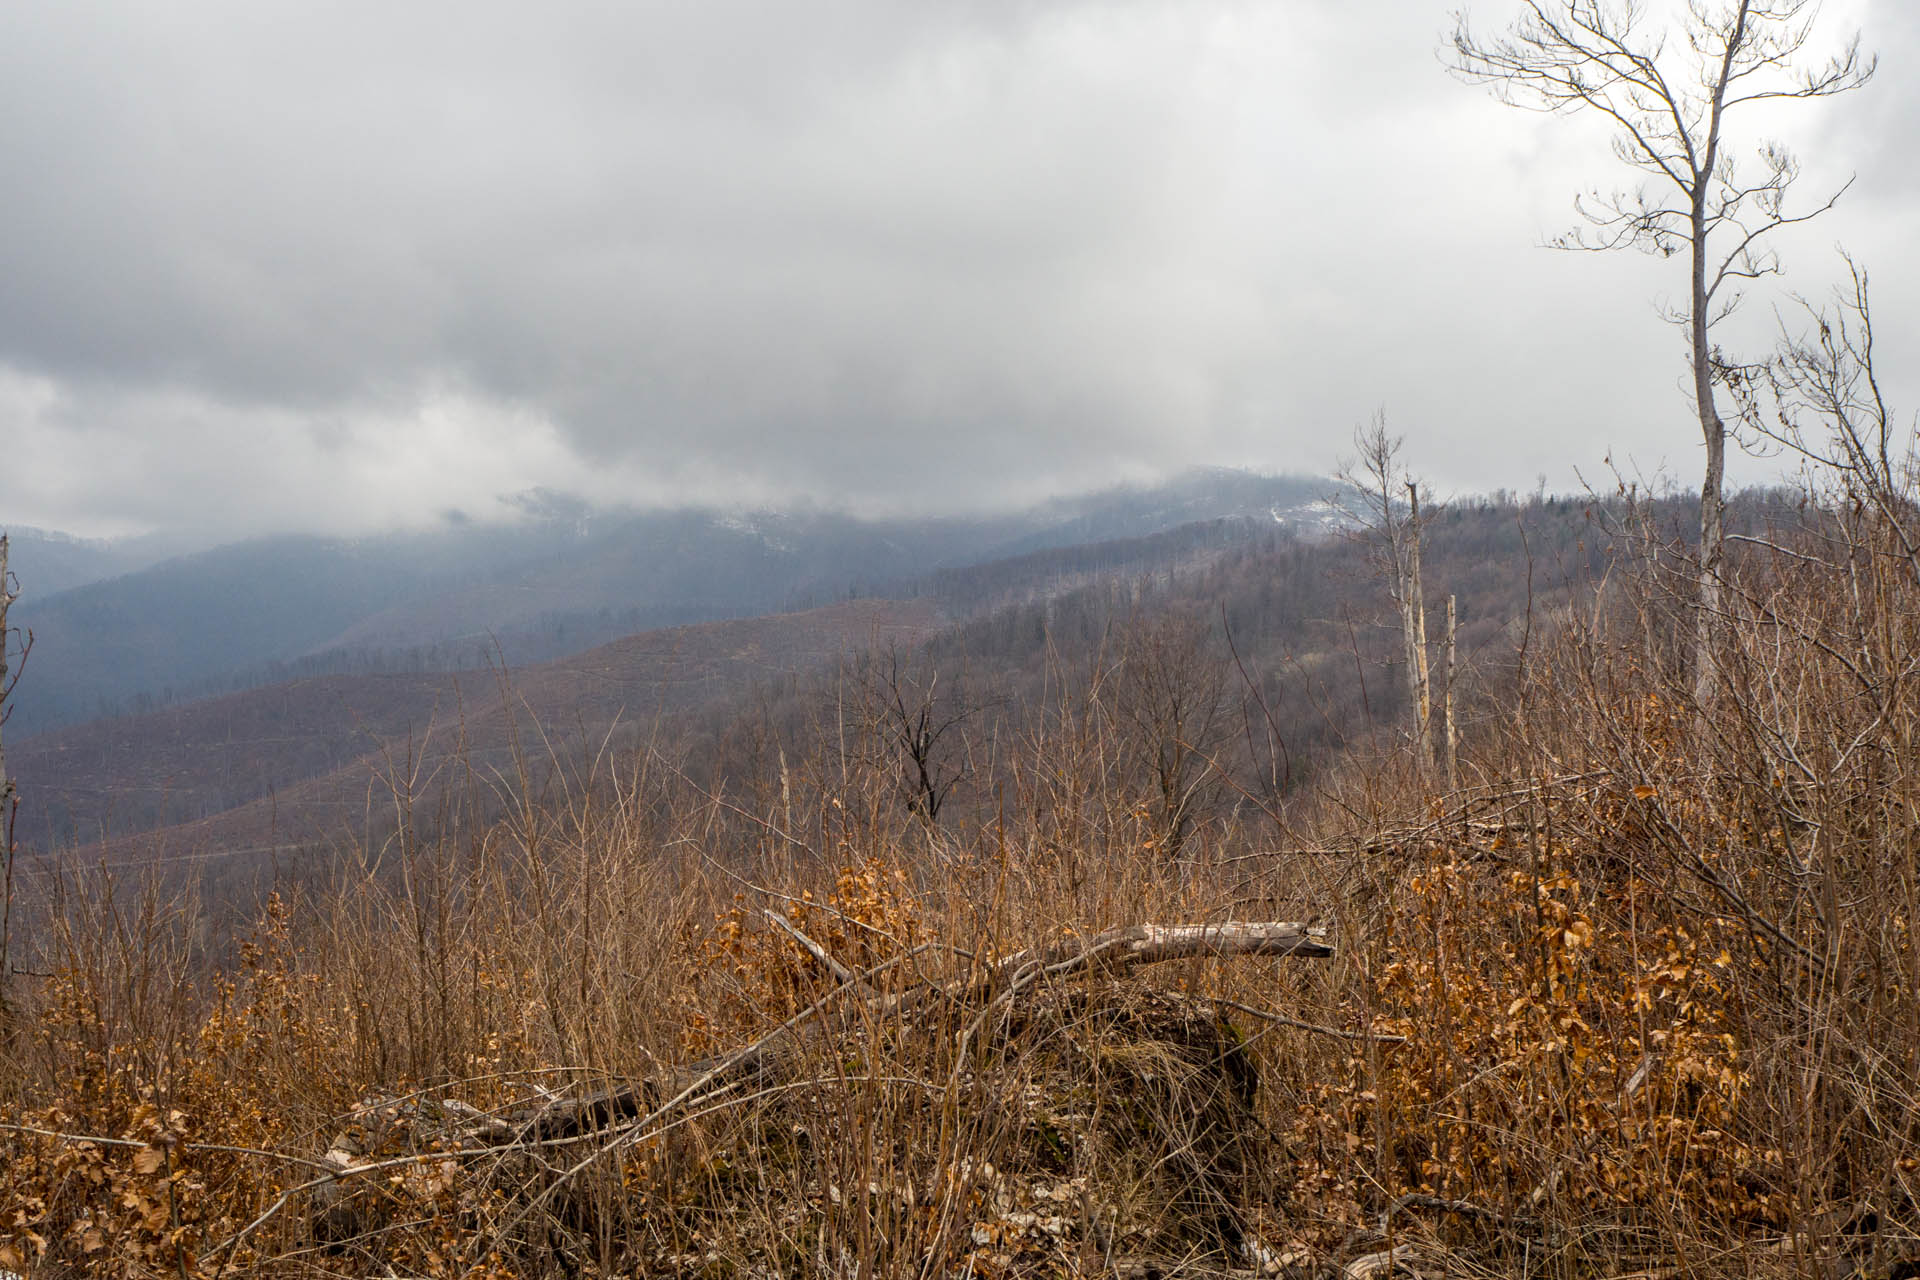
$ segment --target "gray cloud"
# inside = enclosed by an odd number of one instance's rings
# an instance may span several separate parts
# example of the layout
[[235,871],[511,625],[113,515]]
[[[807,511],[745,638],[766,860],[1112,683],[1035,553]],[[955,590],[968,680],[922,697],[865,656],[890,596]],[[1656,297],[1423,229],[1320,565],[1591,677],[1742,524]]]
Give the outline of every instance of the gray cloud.
[[[1441,482],[1472,489],[1595,470],[1607,449],[1692,474],[1675,339],[1654,320],[1652,300],[1680,286],[1666,263],[1560,257],[1533,247],[1566,223],[1573,190],[1616,180],[1599,131],[1507,111],[1446,77],[1433,52],[1448,14],[1430,3],[1264,5],[1238,0],[747,3],[307,5],[254,2],[10,7],[0,19],[0,164],[15,177],[0,208],[0,418],[24,484],[0,508],[37,523],[93,528],[163,524],[346,529],[497,509],[494,495],[539,487],[641,501],[812,498],[896,511],[1002,503],[1210,461],[1325,470],[1351,424],[1383,401]],[[1797,120],[1813,184],[1853,167],[1862,185],[1790,260],[1804,289],[1831,276],[1824,246],[1842,237],[1875,263],[1891,330],[1909,329],[1915,94],[1892,61],[1920,56],[1920,21],[1885,3],[1855,6],[1893,72],[1866,94]]]

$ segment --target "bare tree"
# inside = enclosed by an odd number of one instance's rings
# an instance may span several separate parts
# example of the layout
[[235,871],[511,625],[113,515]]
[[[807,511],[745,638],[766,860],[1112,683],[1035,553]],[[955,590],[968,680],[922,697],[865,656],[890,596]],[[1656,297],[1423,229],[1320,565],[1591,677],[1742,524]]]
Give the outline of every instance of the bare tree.
[[1759,144],[1757,171],[1743,171],[1727,148],[1727,115],[1759,101],[1829,97],[1861,86],[1875,70],[1875,59],[1861,56],[1857,34],[1832,57],[1801,66],[1819,11],[1813,0],[1689,0],[1683,18],[1651,21],[1641,0],[1526,0],[1520,18],[1502,38],[1483,40],[1456,14],[1452,65],[1465,79],[1490,85],[1503,102],[1544,112],[1596,112],[1612,124],[1615,156],[1643,176],[1640,187],[1606,196],[1593,191],[1575,201],[1587,225],[1553,241],[1555,247],[1594,251],[1632,248],[1666,257],[1686,254],[1691,275],[1687,302],[1667,316],[1686,332],[1692,394],[1707,456],[1701,494],[1695,685],[1703,698],[1714,691],[1713,620],[1719,613],[1724,534],[1725,423],[1715,403],[1715,379],[1725,366],[1712,342],[1712,327],[1738,307],[1744,282],[1779,272],[1779,259],[1766,243],[1768,233],[1830,209],[1840,192],[1802,213],[1788,214],[1785,198],[1800,169],[1791,152],[1775,141]]
[[969,699],[959,679],[945,680],[930,657],[923,655],[916,668],[891,642],[883,653],[870,655],[863,661],[862,684],[869,709],[909,808],[931,823],[938,821],[943,805],[967,772],[965,745],[958,739],[980,708]]
[[1170,614],[1134,620],[1122,637],[1121,660],[1116,676],[1109,684],[1124,755],[1147,786],[1159,850],[1169,858],[1178,858],[1223,783],[1214,760],[1232,726],[1227,713],[1225,664],[1210,649],[1209,626],[1195,617]]
[[[6,534],[0,532],[0,727],[5,723],[6,695],[10,693],[7,641],[10,634],[7,621],[9,608],[17,597],[8,564],[9,540]],[[5,766],[4,742],[0,740],[0,805],[4,805],[11,799],[13,787]]]
[[[11,933],[15,862],[14,822],[17,805],[14,784],[6,769],[4,743],[0,739],[0,1033],[5,1033],[11,1021],[7,988],[12,974]],[[0,731],[4,728],[10,696],[19,673],[10,673],[8,651],[12,636],[7,620],[9,608],[17,597],[16,584],[8,566],[8,536],[0,532]]]
[[1840,519],[1870,519],[1888,538],[1914,578],[1920,578],[1920,512],[1916,512],[1914,495],[1920,488],[1920,431],[1895,422],[1876,370],[1868,274],[1852,257],[1843,255],[1849,278],[1828,306],[1798,300],[1805,333],[1789,332],[1785,318],[1776,352],[1768,362],[1729,373],[1740,421],[1760,440],[1801,458],[1827,486]]
[[1457,740],[1455,713],[1456,654],[1457,646],[1457,614],[1456,597],[1451,593],[1446,598],[1444,646],[1445,679],[1442,724],[1442,769],[1447,790],[1452,791],[1458,787]]
[[1349,489],[1350,511],[1377,548],[1401,625],[1406,682],[1419,767],[1425,774],[1434,764],[1431,687],[1427,649],[1421,558],[1421,514],[1418,482],[1406,472],[1400,460],[1403,439],[1388,435],[1384,410],[1377,410],[1367,426],[1355,429],[1354,442],[1358,457],[1343,464],[1337,476]]
[[[1806,333],[1792,334],[1784,317],[1780,340],[1772,360],[1734,381],[1742,419],[1762,438],[1782,446],[1837,478],[1845,496],[1897,526],[1912,516],[1901,497],[1920,483],[1920,435],[1912,423],[1903,428],[1895,422],[1875,367],[1875,339],[1867,271],[1849,255],[1841,254],[1849,277],[1827,306],[1797,299]],[[1904,549],[1920,569],[1920,547],[1909,545]],[[1758,394],[1763,384],[1770,396]]]

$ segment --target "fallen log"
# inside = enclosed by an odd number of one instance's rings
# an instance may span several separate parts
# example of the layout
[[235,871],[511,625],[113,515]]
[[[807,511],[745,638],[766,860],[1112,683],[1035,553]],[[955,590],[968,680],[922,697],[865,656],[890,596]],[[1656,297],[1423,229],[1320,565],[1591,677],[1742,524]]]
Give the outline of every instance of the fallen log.
[[[686,1113],[717,1100],[750,1081],[760,1088],[784,1075],[803,1031],[845,997],[872,1012],[897,1015],[936,997],[981,1010],[962,1037],[964,1044],[992,1014],[1041,982],[1090,973],[1116,975],[1148,965],[1188,959],[1271,957],[1326,958],[1335,953],[1324,931],[1299,922],[1226,922],[1214,924],[1133,924],[1011,955],[972,975],[889,995],[881,993],[874,980],[929,948],[924,946],[855,974],[786,920],[775,923],[840,979],[832,991],[767,1034],[732,1053],[684,1067],[659,1079],[622,1083],[581,1095],[545,1099],[504,1114],[487,1114],[456,1103],[440,1108],[445,1120],[432,1135],[443,1158],[461,1158],[599,1140],[603,1143],[546,1185],[538,1201],[549,1199],[564,1183],[605,1155],[670,1127]],[[296,1192],[311,1191],[320,1210],[339,1204],[348,1184],[361,1175],[405,1165],[408,1158],[382,1159],[342,1135],[322,1159],[325,1174],[290,1191],[246,1228],[215,1247],[214,1256],[225,1256],[282,1209]]]
[[1202,957],[1297,956],[1307,958],[1326,958],[1334,955],[1334,947],[1325,940],[1325,931],[1296,922],[1229,922],[1200,925],[1135,924],[1106,931],[1085,942],[1063,942],[1036,954],[1024,952],[999,963],[997,972],[1010,975],[1037,963],[1049,972],[1067,973],[1090,968],[1120,971],[1143,965]]
[[[1197,958],[1287,957],[1326,958],[1335,954],[1323,931],[1299,922],[1225,922],[1202,925],[1133,924],[1105,931],[1089,939],[1068,940],[1045,948],[1019,952],[994,964],[984,975],[939,987],[922,987],[892,996],[874,994],[873,980],[898,962],[887,962],[858,974],[825,957],[841,985],[816,1006],[736,1053],[694,1064],[676,1073],[665,1089],[653,1081],[640,1081],[578,1097],[547,1100],[504,1118],[525,1141],[585,1135],[639,1119],[652,1123],[748,1076],[765,1076],[779,1045],[843,992],[865,993],[864,1003],[888,1013],[901,1013],[937,995],[964,1005],[1004,1003],[1039,981],[1095,971],[1113,975],[1147,965]],[[825,949],[787,925],[801,946],[819,959]],[[664,1093],[670,1100],[659,1114],[649,1114]]]
[[[1115,974],[1137,967],[1185,959],[1271,956],[1330,957],[1334,950],[1320,931],[1298,922],[1231,922],[1209,925],[1134,924],[1034,951],[1023,951],[998,962],[982,977],[944,987],[922,987],[893,997],[873,993],[871,980],[889,966],[878,966],[864,974],[853,973],[775,912],[767,915],[834,974],[843,991],[866,992],[865,1002],[889,1013],[903,1012],[937,993],[964,1005],[1010,997],[1039,981],[1092,970]],[[779,1044],[798,1027],[781,1029],[737,1054],[690,1064],[665,1084],[640,1080],[580,1096],[545,1100],[501,1117],[506,1126],[524,1142],[584,1136],[649,1116],[664,1093],[684,1107],[748,1075],[764,1076]],[[490,1126],[485,1136],[497,1140],[499,1134]]]
[[582,1135],[642,1116],[657,1100],[657,1088],[652,1081],[639,1081],[595,1090],[579,1097],[548,1100],[510,1114],[506,1121],[520,1139],[541,1141]]
[[961,1035],[962,1052],[991,1016],[1038,982],[1096,970],[1116,974],[1139,966],[1182,959],[1269,956],[1331,957],[1333,950],[1322,932],[1297,922],[1229,922],[1210,925],[1170,925],[1138,924],[1112,929],[1083,942],[1064,942],[1037,952],[1022,952],[997,964],[969,991],[969,1001],[986,998],[985,1006]]

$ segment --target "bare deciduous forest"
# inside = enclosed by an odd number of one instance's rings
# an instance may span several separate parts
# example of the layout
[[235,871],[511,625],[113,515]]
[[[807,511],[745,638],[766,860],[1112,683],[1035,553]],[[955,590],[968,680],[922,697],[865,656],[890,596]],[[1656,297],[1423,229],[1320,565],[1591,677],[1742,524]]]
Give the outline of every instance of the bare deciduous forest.
[[[50,880],[8,984],[4,1265],[35,1274],[1385,1274],[1800,1273],[1822,1266],[1901,1275],[1915,1239],[1915,816],[1916,524],[1908,474],[1831,468],[1803,502],[1769,499],[1736,524],[1718,658],[1727,677],[1708,714],[1693,701],[1690,553],[1661,533],[1659,505],[1619,498],[1559,519],[1559,571],[1485,540],[1526,542],[1525,507],[1435,508],[1427,513],[1428,581],[1469,603],[1458,784],[1448,790],[1420,760],[1401,683],[1381,664],[1399,642],[1383,583],[1358,573],[1285,610],[1351,642],[1313,658],[1355,673],[1332,681],[1247,652],[1258,617],[1213,621],[1192,603],[1236,597],[1222,582],[1293,550],[1231,556],[1189,581],[1136,589],[1111,625],[1058,603],[998,614],[920,649],[887,648],[734,713],[730,725],[609,751],[591,767],[430,815],[405,815],[392,845],[281,887],[227,951],[190,883],[72,866]],[[1508,584],[1506,616],[1480,618],[1475,573]],[[1339,730],[1287,744],[1278,730],[1317,719]]]
[[[810,671],[786,671],[592,735],[548,732],[502,672],[498,734],[386,772],[361,839],[215,878],[180,860],[15,856],[15,809],[35,802],[0,773],[8,836],[0,946],[0,1271],[45,1277],[617,1277],[1224,1278],[1920,1276],[1920,487],[1914,436],[1882,398],[1865,270],[1758,363],[1734,364],[1708,338],[1733,289],[1778,269],[1759,236],[1801,219],[1781,203],[1798,167],[1780,150],[1749,180],[1717,158],[1722,113],[1756,97],[1823,98],[1866,82],[1856,44],[1779,91],[1753,88],[1794,67],[1812,10],[1738,3],[1691,46],[1706,96],[1672,87],[1601,3],[1567,0],[1490,43],[1460,31],[1456,69],[1548,109],[1598,110],[1627,130],[1621,158],[1677,191],[1685,210],[1627,195],[1591,210],[1598,244],[1685,255],[1692,279],[1681,325],[1709,470],[1697,504],[1621,487],[1581,499],[1441,501],[1405,472],[1383,417],[1362,433],[1346,496],[1361,516],[1330,541],[1196,524],[1163,539],[1053,547],[916,581],[916,620]],[[1798,488],[1721,496],[1727,439],[1803,462]],[[16,639],[0,658],[0,690],[24,672]],[[0,537],[0,633],[11,597]]]

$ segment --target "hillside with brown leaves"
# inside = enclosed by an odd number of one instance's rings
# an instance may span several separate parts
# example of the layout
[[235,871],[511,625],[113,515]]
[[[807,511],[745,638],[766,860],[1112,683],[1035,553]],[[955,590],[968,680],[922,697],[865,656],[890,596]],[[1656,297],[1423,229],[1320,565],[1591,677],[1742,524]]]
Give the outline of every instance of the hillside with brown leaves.
[[737,694],[755,683],[814,670],[850,652],[891,641],[912,644],[932,630],[932,605],[919,602],[853,601],[804,612],[643,632],[566,659],[516,670],[317,677],[37,736],[10,748],[9,762],[44,819],[20,832],[45,831],[41,848],[71,851],[80,863],[170,857],[230,859],[365,836],[386,824],[390,788],[411,783],[425,805],[443,792],[453,763],[484,776],[514,773],[516,755],[546,757],[557,742],[595,744],[621,722],[639,722]]
[[[227,951],[191,891],[74,871],[49,886],[13,986],[0,1087],[0,1265],[42,1276],[1235,1276],[1909,1276],[1920,1262],[1920,753],[1920,574],[1908,517],[1828,500],[1733,557],[1711,702],[1696,700],[1687,555],[1629,510],[1587,591],[1499,625],[1524,641],[1482,689],[1451,790],[1412,758],[1402,709],[1387,702],[1308,781],[1269,795],[1229,775],[1200,819],[1168,824],[1165,764],[1195,744],[1173,721],[1142,713],[1168,685],[1142,656],[1233,663],[1203,648],[1054,653],[1001,730],[958,733],[985,791],[932,817],[900,768],[936,683],[891,667],[922,699],[816,702],[739,739],[728,770],[700,770],[662,741],[594,756],[563,792],[403,818],[384,869],[365,859],[274,896]],[[1255,937],[1312,939],[1313,949],[1234,946]],[[1205,771],[1240,767],[1224,750],[1190,763]]]

